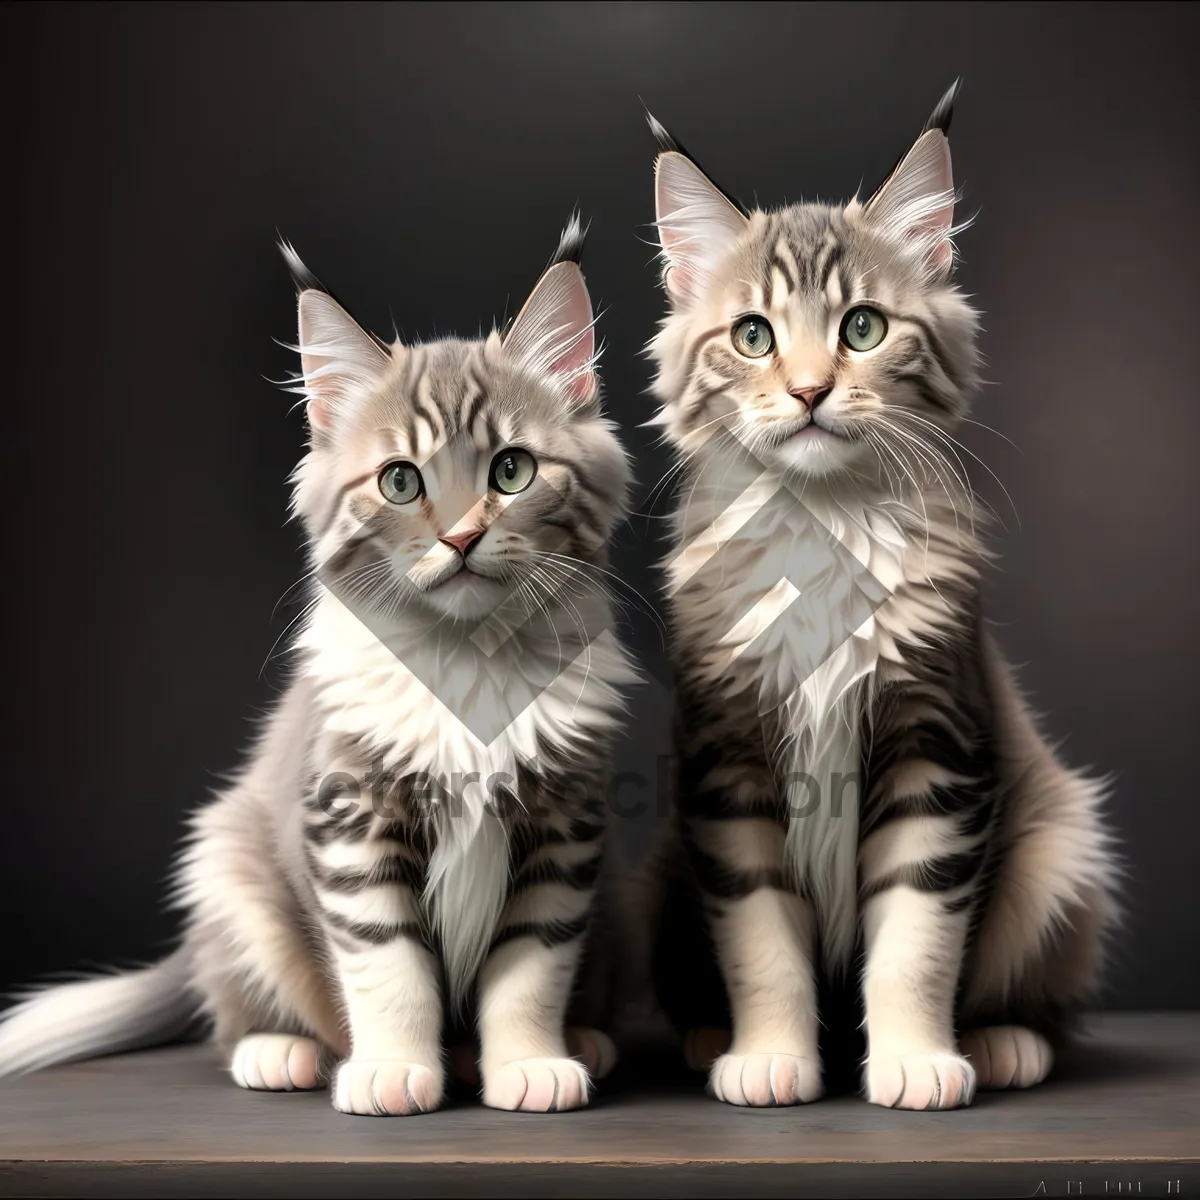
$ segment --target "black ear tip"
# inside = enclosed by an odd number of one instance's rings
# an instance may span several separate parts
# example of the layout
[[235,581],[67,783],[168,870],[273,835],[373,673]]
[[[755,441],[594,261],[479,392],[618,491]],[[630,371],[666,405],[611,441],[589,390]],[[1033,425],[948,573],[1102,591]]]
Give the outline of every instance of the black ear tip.
[[660,153],[671,152],[684,153],[681,146],[647,108],[645,114],[648,125],[658,147]]
[[547,268],[565,262],[571,262],[577,265],[581,264],[588,228],[582,224],[580,214],[577,209],[572,215],[562,233],[558,247]]
[[286,239],[280,237],[278,241],[278,247],[288,267],[298,292],[309,290],[325,291],[326,290],[303,262],[294,248]]
[[961,87],[961,78],[954,81],[942,96],[926,123],[922,132],[927,132],[933,129],[939,129],[944,135],[948,136],[953,115],[953,108]]

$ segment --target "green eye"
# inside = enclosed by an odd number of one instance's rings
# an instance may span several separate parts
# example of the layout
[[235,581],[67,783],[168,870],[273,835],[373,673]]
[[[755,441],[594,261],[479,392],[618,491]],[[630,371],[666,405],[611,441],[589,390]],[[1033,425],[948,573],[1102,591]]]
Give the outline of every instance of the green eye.
[[882,342],[888,331],[887,319],[880,310],[867,306],[860,306],[850,309],[843,320],[839,335],[841,342],[853,351],[865,352],[875,348]]
[[742,355],[749,358],[760,358],[769,353],[775,345],[774,335],[770,325],[764,318],[755,316],[745,318],[735,325],[730,336],[734,347]]
[[399,462],[387,465],[381,473],[379,479],[380,490],[389,503],[400,505],[408,504],[423,494],[424,489],[422,477],[416,466],[408,462]]
[[531,454],[523,449],[509,448],[498,453],[491,464],[489,483],[491,487],[501,493],[510,495],[522,492],[530,486],[537,474],[537,462]]

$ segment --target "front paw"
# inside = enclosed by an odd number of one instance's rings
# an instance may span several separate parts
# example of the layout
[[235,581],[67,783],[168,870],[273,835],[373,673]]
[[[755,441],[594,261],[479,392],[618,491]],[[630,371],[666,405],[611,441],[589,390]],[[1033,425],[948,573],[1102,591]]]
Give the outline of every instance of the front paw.
[[531,1058],[518,1061],[484,1072],[483,1103],[490,1107],[513,1111],[540,1112],[558,1112],[585,1107],[589,1101],[590,1077],[581,1063],[571,1058]]
[[866,1065],[865,1082],[867,1099],[872,1103],[888,1107],[916,1110],[941,1110],[967,1106],[972,1102],[976,1084],[975,1070],[967,1059],[958,1053],[946,1052],[906,1054],[871,1054]]
[[334,1108],[343,1113],[381,1116],[414,1114],[435,1110],[441,1104],[444,1084],[442,1067],[399,1060],[356,1060],[352,1058],[338,1067],[332,1091]]
[[725,1054],[716,1059],[710,1070],[709,1089],[716,1098],[730,1104],[757,1107],[784,1106],[810,1102],[819,1098],[823,1092],[820,1063],[816,1057],[764,1052],[741,1055]]

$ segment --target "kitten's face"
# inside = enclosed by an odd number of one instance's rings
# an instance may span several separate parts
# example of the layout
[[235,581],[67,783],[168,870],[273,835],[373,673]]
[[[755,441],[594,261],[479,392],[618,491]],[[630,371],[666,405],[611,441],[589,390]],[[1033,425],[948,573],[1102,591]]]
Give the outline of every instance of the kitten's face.
[[975,381],[975,315],[948,280],[951,263],[949,236],[953,204],[948,145],[941,130],[929,131],[867,206],[796,205],[776,212],[741,213],[679,150],[666,151],[658,162],[658,217],[673,311],[654,344],[666,428],[680,450],[693,454],[719,429],[728,428],[763,461],[785,472],[811,476],[903,470],[960,419]]
[[[336,322],[343,363],[352,345],[362,371],[341,383],[337,395],[321,394],[320,367],[307,364],[330,356],[306,353],[306,372],[315,440],[297,476],[297,505],[305,517],[320,577],[342,600],[391,618],[412,607],[452,620],[479,621],[510,600],[529,607],[554,607],[580,583],[579,566],[601,559],[613,526],[622,512],[627,484],[627,460],[601,413],[592,369],[591,310],[577,265],[567,261],[552,267],[506,337],[477,342],[448,340],[412,347],[382,347],[366,337],[328,296],[311,291],[301,295],[302,347],[329,345],[330,331],[319,327],[322,320]],[[556,285],[539,297],[546,279]],[[303,329],[308,304],[311,329]]]

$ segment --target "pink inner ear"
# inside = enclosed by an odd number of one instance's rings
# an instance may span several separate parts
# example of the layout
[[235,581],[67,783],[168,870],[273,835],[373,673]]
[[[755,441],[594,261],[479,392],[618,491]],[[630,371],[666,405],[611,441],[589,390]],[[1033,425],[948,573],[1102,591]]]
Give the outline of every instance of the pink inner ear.
[[578,265],[572,262],[562,262],[550,267],[540,280],[505,337],[504,345],[515,360],[526,362],[538,372],[547,372],[557,377],[574,399],[586,400],[595,392],[596,382],[594,372],[587,368],[595,353],[595,336],[592,327],[593,314],[586,286]]
[[[953,256],[953,251],[951,243],[948,237],[944,237],[936,244],[930,255],[930,259],[938,269],[945,270],[950,267]],[[934,213],[927,223],[928,226],[944,234],[951,228],[953,220],[953,206],[948,206]]]
[[[595,344],[594,330],[589,326],[571,347],[553,363],[551,370],[554,375],[566,375],[571,377],[567,382],[568,389],[573,398],[579,400],[585,399],[594,388],[594,373],[584,369],[593,357]],[[590,322],[590,311],[585,319]]]
[[[952,247],[946,235],[953,225],[954,206],[952,202],[932,214],[925,223],[928,227],[942,234],[943,238],[935,247],[931,256],[932,260],[937,267],[944,269],[950,266],[953,254]],[[933,186],[938,192],[952,192],[954,188],[951,155],[947,139],[943,135],[937,144],[940,151],[937,161],[938,165]]]
[[595,350],[595,334],[592,326],[593,316],[590,299],[582,275],[576,266],[572,270],[562,272],[562,287],[555,297],[557,301],[546,314],[547,321],[552,324],[554,331],[552,338],[565,348],[552,362],[550,369],[552,374],[569,377],[566,381],[568,389],[574,399],[583,400],[595,389],[594,373],[585,369],[593,357]]

